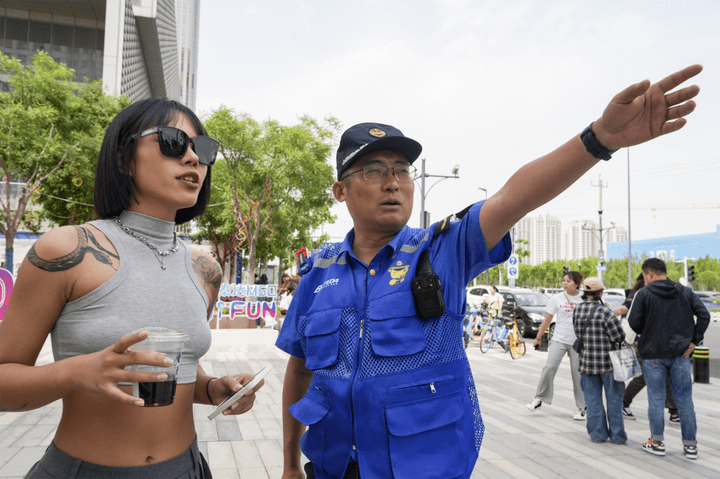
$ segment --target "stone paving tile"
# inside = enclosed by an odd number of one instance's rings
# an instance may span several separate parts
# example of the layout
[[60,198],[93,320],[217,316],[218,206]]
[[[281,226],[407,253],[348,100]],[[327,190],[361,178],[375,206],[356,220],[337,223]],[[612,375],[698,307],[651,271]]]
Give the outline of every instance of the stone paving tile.
[[[687,477],[720,478],[720,410],[718,403],[720,380],[713,378],[712,384],[695,384],[693,394],[698,424],[699,460],[689,462],[682,453],[680,427],[668,422],[665,429],[667,457],[656,457],[641,450],[641,445],[649,435],[647,416],[647,395],[640,393],[631,407],[638,419],[624,423],[629,437],[627,445],[597,444],[590,442],[583,422],[571,419],[575,409],[568,360],[562,363],[555,379],[555,397],[552,405],[546,404],[533,413],[524,406],[532,399],[547,354],[532,350],[515,361],[496,348],[483,355],[473,343],[467,351],[475,379],[486,429],[483,445],[471,479],[536,478],[682,478]],[[213,421],[206,419],[213,407],[206,405],[194,405],[195,423],[200,449],[207,459],[216,479],[282,479],[282,385],[288,356],[272,345],[277,333],[267,330],[213,331],[213,347],[201,361],[202,368],[212,376],[257,371],[270,362],[274,368],[266,378],[252,410],[242,416],[220,417]],[[0,479],[21,478],[41,456],[52,439],[61,414],[61,402],[57,401],[38,410],[20,413],[0,413]],[[52,361],[48,342],[39,357],[38,365]]]

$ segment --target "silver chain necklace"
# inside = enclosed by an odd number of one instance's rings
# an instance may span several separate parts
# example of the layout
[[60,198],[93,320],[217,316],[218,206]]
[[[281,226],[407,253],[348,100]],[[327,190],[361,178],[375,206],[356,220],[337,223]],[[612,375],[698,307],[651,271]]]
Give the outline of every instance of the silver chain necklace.
[[118,225],[125,233],[138,240],[150,248],[160,262],[162,271],[166,269],[163,258],[169,254],[177,252],[179,248],[179,245],[177,232],[173,231],[173,246],[168,250],[163,250],[159,249],[145,237],[132,230],[122,223],[119,217],[114,217],[115,220]]

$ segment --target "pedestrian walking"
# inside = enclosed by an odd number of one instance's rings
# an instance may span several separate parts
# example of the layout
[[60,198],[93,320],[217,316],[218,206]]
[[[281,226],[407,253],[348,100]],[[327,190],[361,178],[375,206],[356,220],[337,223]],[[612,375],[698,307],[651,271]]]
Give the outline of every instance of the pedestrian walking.
[[[622,412],[622,400],[625,389],[624,382],[615,380],[613,376],[613,368],[609,353],[613,346],[624,343],[625,335],[620,320],[602,301],[604,286],[598,277],[585,278],[583,289],[583,302],[575,308],[573,315],[573,324],[576,335],[582,341],[582,348],[580,352],[580,367],[582,388],[587,404],[587,430],[593,442],[604,442],[609,438],[614,444],[623,444],[627,441]],[[603,390],[607,407],[607,411],[603,404]]]
[[[643,374],[636,376],[626,385],[626,389],[623,398],[623,416],[628,420],[635,420],[636,418],[630,407],[635,397],[645,386],[645,379]],[[645,285],[642,272],[640,273],[632,287],[628,292],[625,302],[621,305],[613,309],[613,313],[619,316],[623,316],[628,313],[632,305],[632,300],[636,292]],[[677,407],[673,397],[669,380],[666,384],[666,396],[665,405],[668,410],[670,423],[675,424],[680,423]],[[637,353],[637,343],[640,337],[634,334],[635,338],[633,345]],[[642,359],[638,354],[638,361],[642,367]]]
[[642,268],[646,286],[636,293],[627,323],[639,335],[638,352],[643,361],[643,369],[648,395],[648,414],[651,436],[643,446],[644,451],[661,456],[665,456],[663,406],[666,394],[666,383],[668,376],[677,406],[680,420],[683,449],[687,458],[696,459],[698,455],[696,419],[692,397],[691,356],[696,346],[701,343],[710,321],[710,313],[695,293],[690,289],[667,278],[666,264],[658,258],[650,258],[643,263]]
[[579,361],[578,353],[572,347],[576,339],[573,327],[573,312],[576,306],[582,302],[582,295],[579,290],[583,281],[583,274],[577,271],[569,271],[563,275],[562,282],[563,292],[553,296],[548,304],[545,318],[539,327],[533,346],[538,347],[543,335],[551,324],[553,318],[556,318],[553,335],[548,347],[548,355],[546,364],[541,373],[534,399],[525,406],[530,410],[535,411],[542,406],[543,402],[551,405],[554,395],[554,379],[563,358],[567,355],[570,361],[570,366],[576,410],[573,416],[575,420],[585,420],[586,403],[580,382]]

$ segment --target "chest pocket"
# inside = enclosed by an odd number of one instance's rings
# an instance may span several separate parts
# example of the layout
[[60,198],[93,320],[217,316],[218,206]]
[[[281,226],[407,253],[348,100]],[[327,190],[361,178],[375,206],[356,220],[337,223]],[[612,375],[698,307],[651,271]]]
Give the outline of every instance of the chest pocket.
[[389,357],[414,354],[424,351],[426,346],[425,338],[421,320],[417,316],[412,294],[409,290],[389,294],[369,302],[368,309],[368,316],[370,320],[371,343],[374,353],[380,356]]
[[305,334],[307,343],[306,360],[305,366],[312,370],[325,368],[334,364],[337,360],[339,351],[340,333],[339,329],[342,316],[342,308],[337,308],[328,310],[316,312],[308,316],[306,325]]

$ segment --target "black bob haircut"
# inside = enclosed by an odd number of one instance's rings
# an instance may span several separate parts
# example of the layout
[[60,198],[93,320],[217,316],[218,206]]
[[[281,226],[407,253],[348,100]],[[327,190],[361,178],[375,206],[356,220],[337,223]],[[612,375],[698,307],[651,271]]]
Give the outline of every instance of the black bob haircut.
[[[137,202],[135,181],[130,172],[136,153],[136,143],[132,136],[155,126],[170,125],[182,114],[188,118],[199,136],[208,134],[196,114],[185,106],[175,101],[157,98],[152,98],[135,102],[123,110],[115,117],[107,128],[101,148],[97,165],[95,179],[94,202],[97,215],[102,219],[116,217],[124,210],[129,209],[133,201]],[[175,219],[175,224],[181,224],[203,214],[210,198],[211,167],[208,166],[204,182],[201,187],[196,204],[192,207],[178,210]]]

